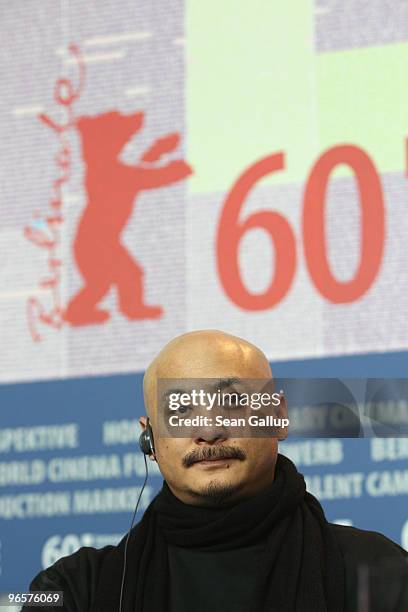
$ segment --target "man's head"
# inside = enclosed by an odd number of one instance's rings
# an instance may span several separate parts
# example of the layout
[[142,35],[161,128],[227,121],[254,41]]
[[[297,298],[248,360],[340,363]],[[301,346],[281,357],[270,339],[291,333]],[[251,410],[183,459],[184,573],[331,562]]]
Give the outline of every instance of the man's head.
[[[155,456],[162,474],[173,493],[186,504],[210,505],[233,502],[241,498],[251,496],[261,491],[273,481],[278,449],[278,437],[250,437],[230,438],[225,430],[213,427],[200,428],[196,438],[158,436],[158,426],[157,381],[161,379],[265,379],[265,382],[272,379],[271,368],[264,354],[254,345],[240,338],[215,330],[205,330],[187,333],[177,337],[168,343],[155,358],[146,371],[143,384],[146,411],[154,434]],[[286,416],[286,406],[283,400],[279,409],[281,416]],[[140,423],[144,430],[146,424],[146,418],[141,416]],[[216,458],[224,458],[224,461],[214,462]]]

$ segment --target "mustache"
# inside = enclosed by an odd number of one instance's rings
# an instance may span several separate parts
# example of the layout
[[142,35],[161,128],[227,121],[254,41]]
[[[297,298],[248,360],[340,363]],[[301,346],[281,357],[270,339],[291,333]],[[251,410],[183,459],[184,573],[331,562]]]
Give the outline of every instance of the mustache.
[[184,467],[189,467],[198,461],[231,458],[242,460],[246,460],[246,453],[240,448],[233,446],[215,446],[213,447],[204,447],[200,449],[196,449],[185,455],[182,461]]

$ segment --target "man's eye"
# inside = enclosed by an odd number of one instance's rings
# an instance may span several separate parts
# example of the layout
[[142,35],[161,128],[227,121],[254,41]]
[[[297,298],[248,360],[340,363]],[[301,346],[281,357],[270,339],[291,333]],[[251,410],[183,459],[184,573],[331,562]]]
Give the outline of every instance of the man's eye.
[[243,396],[239,395],[238,396],[234,396],[226,399],[225,403],[223,404],[227,407],[235,408],[233,407],[240,407],[240,402],[239,404],[240,398]]
[[176,408],[172,408],[168,407],[168,413],[172,415],[179,415],[184,414],[191,410],[192,409],[191,406],[187,405],[189,406],[180,406]]

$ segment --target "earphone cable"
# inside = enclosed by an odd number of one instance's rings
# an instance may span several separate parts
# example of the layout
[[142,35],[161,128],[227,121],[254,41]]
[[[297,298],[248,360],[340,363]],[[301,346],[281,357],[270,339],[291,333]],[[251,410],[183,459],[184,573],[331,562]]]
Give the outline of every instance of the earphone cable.
[[127,564],[127,552],[128,544],[131,532],[135,519],[137,512],[138,507],[148,478],[148,470],[146,456],[147,455],[143,454],[145,465],[146,475],[136,505],[132,518],[129,530],[126,538],[124,554],[124,562],[122,576],[120,593],[119,608],[119,612],[122,612],[122,604]]

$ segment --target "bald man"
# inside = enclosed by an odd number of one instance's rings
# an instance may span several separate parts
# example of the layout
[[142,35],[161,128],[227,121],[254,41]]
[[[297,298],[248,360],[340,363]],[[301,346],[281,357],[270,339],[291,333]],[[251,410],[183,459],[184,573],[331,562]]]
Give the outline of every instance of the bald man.
[[[182,334],[167,344],[148,367],[144,379],[145,416],[140,417],[142,452],[157,464],[163,477],[163,486],[146,510],[141,520],[116,547],[108,546],[102,549],[83,548],[40,573],[31,584],[31,590],[64,591],[64,609],[69,612],[203,612],[209,609],[213,612],[358,612],[358,569],[360,565],[380,564],[383,558],[388,570],[395,569],[396,581],[369,593],[380,611],[408,611],[408,587],[401,579],[406,568],[408,553],[381,534],[328,523],[318,501],[306,491],[304,478],[289,459],[278,453],[278,442],[287,436],[287,427],[274,427],[269,435],[240,435],[237,429],[215,425],[210,419],[191,428],[183,426],[191,416],[199,413],[194,401],[170,409],[169,396],[190,392],[198,380],[208,390],[214,382],[231,398],[242,398],[251,381],[273,391],[275,420],[284,423],[287,409],[284,397],[274,391],[271,368],[264,354],[255,346],[240,338],[213,329]],[[238,403],[228,405],[228,415],[245,412]],[[181,433],[169,435],[170,414],[175,422]],[[376,610],[373,603],[367,610]],[[201,406],[202,413],[209,409]]]

